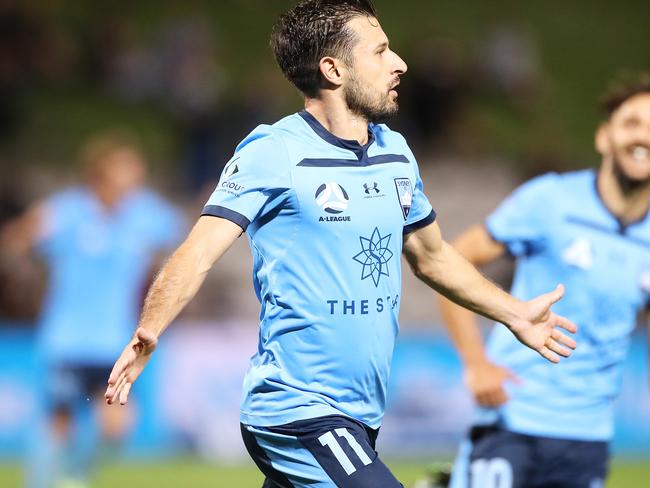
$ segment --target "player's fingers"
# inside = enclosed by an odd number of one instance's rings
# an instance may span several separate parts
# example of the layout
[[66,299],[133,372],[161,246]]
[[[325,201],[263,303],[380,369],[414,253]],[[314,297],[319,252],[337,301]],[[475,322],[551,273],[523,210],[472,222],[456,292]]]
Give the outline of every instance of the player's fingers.
[[557,302],[563,297],[565,290],[563,285],[559,284],[556,288],[556,289],[549,293],[547,295],[551,302],[551,304],[553,304]]
[[494,394],[493,399],[493,403],[495,407],[497,407],[504,404],[508,400],[508,396],[503,388],[501,388]]
[[474,398],[477,404],[483,406],[487,406],[488,398],[484,393],[479,393],[474,395]]
[[498,406],[498,392],[494,391],[490,391],[490,392],[485,394],[483,404],[481,405],[488,407],[494,407]]
[[122,389],[119,396],[119,401],[120,405],[125,405],[128,401],[128,397],[132,384],[133,383],[127,382]]
[[120,379],[122,375],[120,375],[116,380],[109,384],[106,390],[105,395],[106,400],[108,404],[111,404],[116,393],[118,385],[119,379]]
[[493,387],[484,388],[478,396],[477,399],[479,404],[483,406],[490,407],[494,407],[500,405],[502,395],[501,388],[497,386]]
[[563,333],[557,329],[553,329],[551,335],[552,339],[553,339],[559,343],[572,349],[575,349],[577,345],[576,341],[572,338]]
[[574,323],[564,317],[558,315],[554,315],[554,322],[556,326],[564,329],[571,333],[576,333],[578,328]]
[[115,384],[120,376],[128,367],[132,361],[133,358],[132,355],[134,353],[128,354],[127,355],[126,350],[118,359],[115,364],[109,376],[108,385]]
[[113,404],[119,397],[121,391],[127,381],[127,376],[124,372],[118,380],[116,384],[109,400],[109,404]]
[[568,349],[560,345],[559,343],[552,339],[549,339],[546,343],[546,345],[550,350],[563,357],[569,357],[571,354],[571,350]]
[[538,350],[539,354],[543,356],[544,358],[553,363],[559,363],[560,359],[558,356],[547,347],[543,346],[542,348]]

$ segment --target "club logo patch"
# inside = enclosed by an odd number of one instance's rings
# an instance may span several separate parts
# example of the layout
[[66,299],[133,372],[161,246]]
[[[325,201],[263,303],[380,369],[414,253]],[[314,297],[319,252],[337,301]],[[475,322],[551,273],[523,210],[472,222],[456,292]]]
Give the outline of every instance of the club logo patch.
[[406,178],[395,178],[394,180],[398,198],[402,211],[404,219],[406,220],[410,212],[412,206],[413,194],[413,188],[410,179]]
[[232,159],[224,168],[223,173],[223,179],[226,180],[228,179],[239,172],[239,169],[237,163],[239,157]]
[[241,192],[246,188],[242,184],[237,182],[237,177],[234,182],[230,180],[239,174],[239,168],[237,162],[240,158],[237,156],[227,163],[223,170],[219,183],[216,190],[228,193],[236,197],[239,197]]

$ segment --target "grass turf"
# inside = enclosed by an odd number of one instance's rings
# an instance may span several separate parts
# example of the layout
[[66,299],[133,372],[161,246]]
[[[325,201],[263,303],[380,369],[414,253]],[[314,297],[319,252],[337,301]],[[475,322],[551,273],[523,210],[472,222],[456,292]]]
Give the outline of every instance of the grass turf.
[[[144,463],[108,466],[101,470],[92,486],[94,488],[114,488],[118,486],[125,488],[133,487],[144,488],[172,488],[189,486],[193,488],[260,488],[262,481],[261,476],[253,465],[229,466],[213,465],[198,461],[174,459],[166,462]],[[647,488],[650,477],[650,462],[621,462],[613,463],[610,479],[607,484],[607,488]],[[427,464],[414,462],[387,462],[389,466],[406,487],[412,486],[415,480],[422,476]],[[22,476],[19,467],[13,466],[0,466],[0,488],[20,488]]]

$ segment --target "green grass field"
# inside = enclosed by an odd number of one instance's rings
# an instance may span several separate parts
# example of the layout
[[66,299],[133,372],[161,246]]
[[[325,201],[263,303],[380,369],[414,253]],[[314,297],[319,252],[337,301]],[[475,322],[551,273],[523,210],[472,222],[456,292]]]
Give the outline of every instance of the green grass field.
[[[164,463],[148,463],[110,466],[100,471],[93,488],[127,488],[131,487],[146,488],[172,488],[181,487],[204,488],[260,488],[262,480],[261,476],[253,466],[249,465],[227,467],[207,464],[199,461],[174,460]],[[615,462],[606,488],[647,488],[650,484],[650,462]],[[415,480],[423,475],[426,463],[387,462],[406,487],[412,486]],[[0,488],[21,488],[21,470],[15,466],[0,466]]]

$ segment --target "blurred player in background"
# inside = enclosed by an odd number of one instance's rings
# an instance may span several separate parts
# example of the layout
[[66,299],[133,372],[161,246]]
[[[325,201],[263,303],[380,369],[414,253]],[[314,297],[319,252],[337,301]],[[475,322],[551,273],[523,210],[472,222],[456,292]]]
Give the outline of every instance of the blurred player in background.
[[608,469],[608,444],[613,434],[613,404],[621,386],[623,364],[637,319],[650,297],[650,75],[616,85],[602,101],[607,117],[596,131],[596,148],[603,158],[599,169],[560,174],[552,173],[537,177],[521,186],[488,217],[484,225],[473,226],[453,242],[455,247],[477,267],[495,260],[507,252],[518,259],[511,293],[525,301],[559,280],[567,284],[567,294],[558,309],[580,327],[577,339],[580,345],[571,359],[554,368],[521,347],[500,327],[493,330],[486,352],[473,314],[442,298],[443,317],[464,363],[466,382],[479,407],[468,442],[461,450],[452,482],[453,487],[491,488],[556,487],[594,488],[603,486]]
[[569,354],[575,342],[554,327],[559,326],[574,331],[574,325],[549,311],[552,304],[561,298],[562,287],[528,302],[519,302],[489,282],[442,240],[433,209],[422,191],[417,163],[403,137],[379,122],[397,112],[397,85],[408,67],[390,47],[370,2],[362,0],[305,0],[278,19],[270,42],[283,73],[305,95],[305,110],[289,116],[271,126],[261,125],[240,143],[192,232],[170,259],[150,289],[137,332],[115,364],[106,394],[107,402],[127,403],[130,388],[145,366],[162,332],[199,288],[208,270],[243,232],[247,232],[254,258],[254,286],[262,305],[259,343],[245,380],[241,414],[242,434],[248,451],[266,477],[265,487],[327,486],[388,488],[401,486],[373,449],[385,407],[389,368],[397,331],[401,280],[400,255],[404,252],[418,277],[451,298],[489,317],[502,317],[519,339],[553,362]]
[[[27,475],[28,485],[32,487],[81,487],[86,485],[100,439],[110,446],[117,444],[124,434],[129,422],[129,410],[108,408],[99,393],[105,389],[105,381],[113,361],[131,335],[142,300],[143,288],[151,270],[152,262],[158,253],[178,243],[182,225],[179,213],[158,195],[142,186],[145,178],[145,166],[143,155],[131,138],[122,133],[106,133],[90,139],[81,154],[85,184],[53,194],[7,225],[3,232],[3,244],[16,253],[24,253],[34,248],[45,261],[49,269],[49,284],[37,335],[37,350],[43,359],[45,400],[49,421],[38,437]],[[93,432],[92,425],[97,424],[99,432]],[[97,422],[83,422],[89,418]]]

